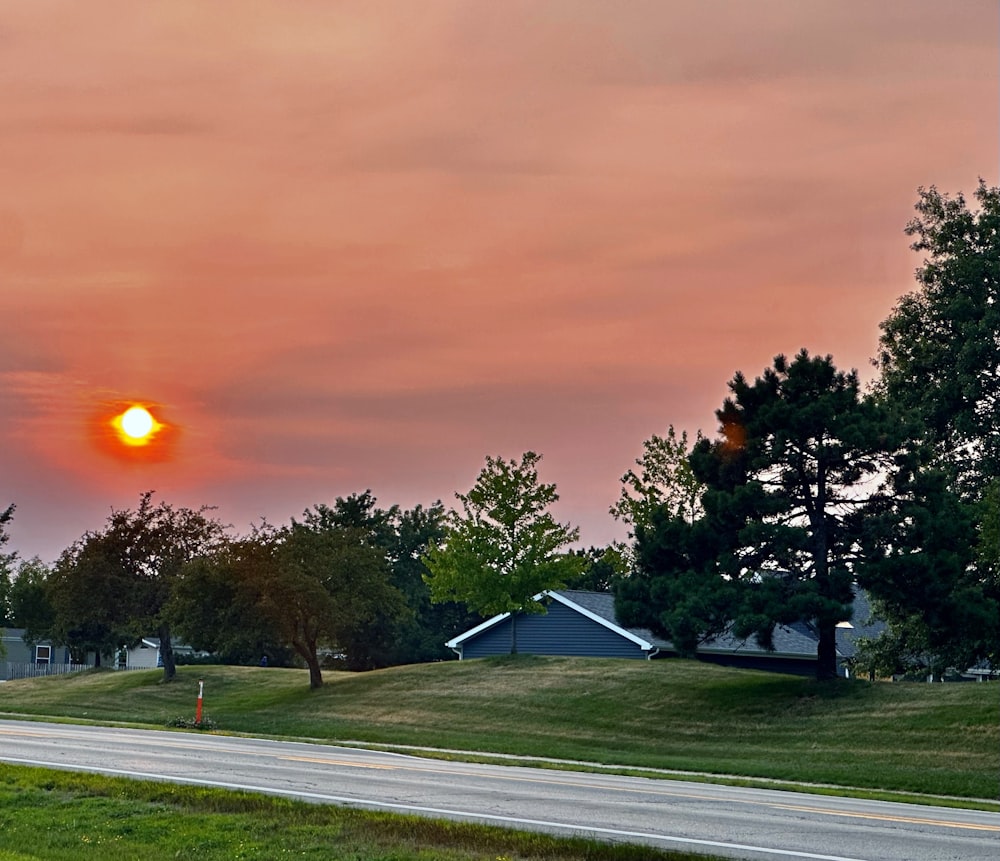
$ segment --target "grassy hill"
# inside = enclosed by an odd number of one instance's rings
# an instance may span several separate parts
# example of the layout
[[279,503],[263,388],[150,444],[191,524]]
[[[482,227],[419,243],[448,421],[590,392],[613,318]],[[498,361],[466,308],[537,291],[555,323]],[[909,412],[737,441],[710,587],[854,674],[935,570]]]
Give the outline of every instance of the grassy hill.
[[407,666],[364,674],[328,673],[324,688],[310,692],[306,671],[270,668],[181,667],[177,681],[162,685],[160,671],[104,672],[12,682],[0,685],[0,713],[164,726],[173,719],[194,716],[199,678],[204,678],[204,711],[220,731],[326,740],[421,746],[585,761],[642,768],[672,769],[883,790],[996,799],[1000,790],[1000,684],[896,684],[856,681],[819,684],[807,679],[674,660],[651,662],[521,657]]

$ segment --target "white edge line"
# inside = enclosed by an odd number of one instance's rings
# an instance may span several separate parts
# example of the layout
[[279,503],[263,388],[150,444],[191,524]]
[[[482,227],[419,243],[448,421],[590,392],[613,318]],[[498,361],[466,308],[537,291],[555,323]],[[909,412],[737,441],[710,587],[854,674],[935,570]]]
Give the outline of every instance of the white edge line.
[[819,861],[867,861],[871,860],[762,847],[724,842],[598,827],[448,809],[428,807],[340,796],[314,792],[262,787],[251,785],[92,766],[85,767],[37,760],[4,757],[2,761],[65,770],[84,771],[125,777],[237,790],[352,805],[490,821],[519,825],[527,825],[567,830],[578,833],[588,833],[753,852]]

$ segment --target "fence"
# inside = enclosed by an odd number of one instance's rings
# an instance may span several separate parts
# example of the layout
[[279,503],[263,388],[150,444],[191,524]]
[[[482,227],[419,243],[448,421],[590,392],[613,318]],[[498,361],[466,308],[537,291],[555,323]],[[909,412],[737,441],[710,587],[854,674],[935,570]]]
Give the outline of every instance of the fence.
[[40,664],[24,662],[25,663],[8,663],[7,668],[7,680],[13,680],[63,674],[82,671],[89,668],[86,664],[58,663]]

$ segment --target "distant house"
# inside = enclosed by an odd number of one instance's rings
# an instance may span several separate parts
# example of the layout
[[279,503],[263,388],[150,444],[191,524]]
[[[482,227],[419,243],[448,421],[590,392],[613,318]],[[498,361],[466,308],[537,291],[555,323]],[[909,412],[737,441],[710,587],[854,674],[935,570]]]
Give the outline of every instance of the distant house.
[[68,648],[45,640],[32,644],[24,641],[25,630],[16,628],[0,629],[0,642],[4,646],[0,651],[0,680],[8,680],[43,675],[71,672],[88,668],[93,663],[81,664],[73,663]]
[[[538,655],[652,659],[676,654],[671,643],[644,629],[626,627],[617,621],[613,594],[573,590],[556,590],[539,594],[535,600],[547,601],[547,614],[518,614],[516,621],[517,652]],[[774,633],[774,650],[767,650],[758,645],[755,638],[740,639],[730,636],[721,636],[699,647],[698,659],[712,663],[799,674],[813,674],[816,668],[818,635],[807,623],[788,625],[777,626]],[[461,659],[510,654],[515,626],[512,614],[504,612],[446,642],[446,646],[456,652]],[[883,626],[869,623],[870,609],[862,592],[855,600],[855,623],[842,623],[837,630],[838,657],[843,674],[848,676],[850,661],[856,651],[856,641],[861,636],[874,637]]]
[[[160,639],[155,637],[144,637],[134,647],[121,649],[118,654],[115,665],[117,669],[150,669],[163,667],[163,663],[160,651]],[[196,653],[194,649],[184,644],[173,642],[172,647],[175,657],[192,656],[205,653]]]

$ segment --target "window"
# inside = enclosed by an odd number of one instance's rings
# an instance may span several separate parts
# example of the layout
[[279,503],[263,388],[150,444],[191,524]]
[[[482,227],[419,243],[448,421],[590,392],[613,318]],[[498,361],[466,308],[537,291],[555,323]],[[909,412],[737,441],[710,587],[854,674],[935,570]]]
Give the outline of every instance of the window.
[[35,665],[48,665],[51,661],[51,646],[45,645],[37,645],[35,649]]

